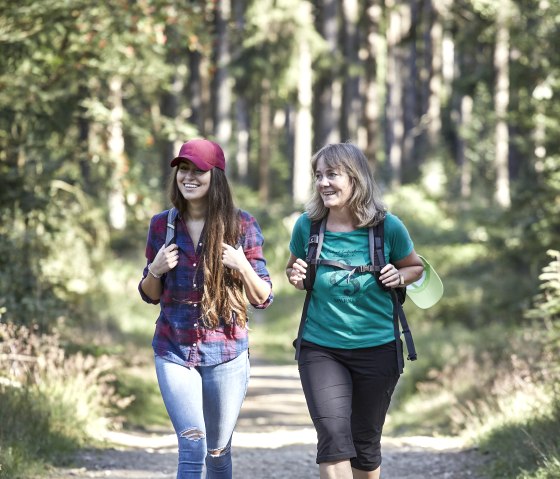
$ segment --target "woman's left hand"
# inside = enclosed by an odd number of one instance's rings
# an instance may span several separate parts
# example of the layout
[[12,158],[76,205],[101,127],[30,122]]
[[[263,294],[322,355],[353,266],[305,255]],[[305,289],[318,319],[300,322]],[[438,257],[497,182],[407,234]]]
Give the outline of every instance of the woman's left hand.
[[395,266],[389,263],[379,272],[381,273],[379,277],[384,286],[388,287],[393,288],[399,287],[401,282],[400,277],[399,270]]
[[244,253],[243,249],[241,245],[236,248],[223,242],[223,248],[222,261],[225,266],[237,271],[241,271],[248,265],[250,265]]

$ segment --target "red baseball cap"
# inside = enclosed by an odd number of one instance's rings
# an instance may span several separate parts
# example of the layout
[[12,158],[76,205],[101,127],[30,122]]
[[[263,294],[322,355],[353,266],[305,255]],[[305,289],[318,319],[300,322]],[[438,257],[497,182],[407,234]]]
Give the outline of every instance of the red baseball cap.
[[179,155],[171,161],[170,166],[173,167],[177,165],[182,161],[188,160],[195,164],[199,170],[207,171],[215,167],[225,171],[225,157],[222,148],[216,143],[203,138],[189,140],[180,147]]

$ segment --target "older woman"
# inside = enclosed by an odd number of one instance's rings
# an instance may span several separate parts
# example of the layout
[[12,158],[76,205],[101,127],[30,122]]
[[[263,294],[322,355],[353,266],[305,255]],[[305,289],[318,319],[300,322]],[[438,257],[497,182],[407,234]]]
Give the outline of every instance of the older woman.
[[384,249],[386,262],[377,279],[368,271],[347,271],[319,262],[304,325],[298,362],[301,380],[309,411],[318,434],[317,457],[321,479],[376,479],[380,477],[381,452],[380,437],[391,397],[400,375],[397,358],[397,347],[393,319],[393,303],[388,288],[402,287],[419,279],[423,270],[423,263],[414,250],[408,231],[399,219],[386,211],[365,156],[355,145],[348,143],[326,145],[312,157],[312,167],[315,174],[315,190],[312,198],[294,226],[290,244],[290,255],[286,270],[290,283],[299,289],[303,289],[308,266],[305,260],[311,223],[327,218],[320,258],[349,265],[370,264],[368,227],[384,222]]

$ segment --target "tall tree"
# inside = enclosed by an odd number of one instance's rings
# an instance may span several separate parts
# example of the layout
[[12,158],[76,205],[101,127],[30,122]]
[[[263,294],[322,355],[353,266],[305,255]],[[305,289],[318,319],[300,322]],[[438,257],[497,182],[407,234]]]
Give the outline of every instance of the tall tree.
[[[236,141],[237,145],[235,154],[237,171],[237,178],[243,183],[248,183],[249,159],[250,117],[247,95],[243,88],[235,88],[235,107],[236,129]],[[237,0],[232,3],[233,10],[234,28],[232,44],[232,58],[235,58],[241,54],[242,47],[243,33],[245,28],[246,0]]]
[[404,60],[405,54],[402,42],[407,24],[407,6],[399,0],[386,0],[388,23],[386,34],[387,47],[386,100],[385,112],[386,124],[386,146],[391,172],[391,184],[394,188],[402,183],[403,144],[404,138],[403,95],[404,84],[401,73],[404,67]]
[[308,2],[300,2],[298,18],[302,23],[298,45],[298,64],[299,76],[297,88],[297,101],[295,125],[294,165],[293,182],[293,198],[297,205],[308,201],[311,191],[311,174],[309,163],[312,153],[312,139],[310,133],[312,129],[312,116],[311,112],[312,96],[312,59],[310,39],[305,33],[305,28],[312,25],[311,6]]
[[381,27],[383,16],[383,0],[369,0],[365,2],[366,14],[366,32],[367,56],[365,60],[365,76],[366,80],[364,108],[364,118],[367,137],[365,151],[367,157],[374,169],[377,167],[379,153],[382,151],[381,118],[382,106],[382,91],[380,91],[380,82],[378,76],[378,63],[385,51],[384,44],[384,39],[382,34]]
[[338,24],[338,0],[318,0],[315,12],[315,20],[316,28],[324,40],[325,46],[314,64],[315,79],[313,89],[313,122],[314,126],[313,149],[317,150],[327,143],[339,142],[340,138],[338,127],[340,120],[340,97],[341,83],[339,78],[340,64],[340,54],[338,46],[339,29]]
[[123,119],[124,113],[122,97],[122,79],[116,75],[109,79],[109,103],[110,111],[107,136],[108,138],[108,151],[110,159],[112,163],[112,172],[111,187],[109,193],[108,204],[110,224],[113,228],[121,230],[125,228],[127,221],[124,183],[125,179],[125,175],[128,169],[127,160],[125,152],[125,142],[123,134]]
[[232,103],[231,80],[229,72],[230,56],[230,33],[229,23],[231,16],[231,0],[217,0],[215,8],[216,39],[215,44],[215,64],[214,87],[213,103],[214,109],[214,120],[215,136],[219,144],[223,147],[225,151],[229,151],[229,145],[232,133],[232,120],[231,113]]
[[495,161],[496,183],[495,199],[499,205],[506,208],[510,206],[511,200],[508,159],[509,155],[509,137],[507,116],[509,101],[509,56],[510,48],[509,21],[512,5],[509,0],[499,0],[496,6],[496,43],[494,56],[495,82],[494,100],[496,119],[495,142]]
[[427,134],[429,149],[431,150],[436,146],[440,139],[441,129],[441,94],[443,81],[442,80],[442,55],[443,33],[442,17],[441,10],[443,9],[442,2],[428,0],[424,2],[426,16],[428,19],[429,28],[426,34],[427,45],[426,48],[426,60],[429,74],[428,76],[429,80],[427,86],[428,91],[426,116],[427,116]]
[[361,63],[359,59],[359,34],[358,27],[359,9],[358,0],[342,0],[342,18],[343,30],[342,28],[343,40],[342,49],[344,57],[344,61],[342,75],[343,79],[342,96],[341,116],[340,121],[340,133],[342,141],[352,140],[357,141],[358,137],[358,128],[360,124],[362,111],[360,93]]
[[271,85],[268,78],[262,78],[261,83],[260,116],[259,121],[259,160],[258,164],[259,178],[258,187],[259,199],[264,205],[269,201],[270,187],[270,168],[271,146],[271,118],[272,114],[271,99]]

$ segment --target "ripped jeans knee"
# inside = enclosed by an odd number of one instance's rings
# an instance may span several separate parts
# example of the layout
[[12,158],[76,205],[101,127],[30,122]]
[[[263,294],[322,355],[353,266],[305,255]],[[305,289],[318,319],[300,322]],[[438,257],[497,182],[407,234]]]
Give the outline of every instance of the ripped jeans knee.
[[185,439],[191,440],[198,441],[205,438],[205,433],[199,429],[195,427],[191,427],[181,432],[180,437],[187,438]]

